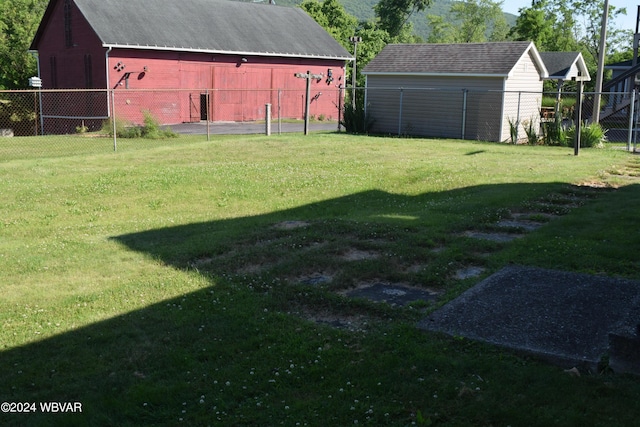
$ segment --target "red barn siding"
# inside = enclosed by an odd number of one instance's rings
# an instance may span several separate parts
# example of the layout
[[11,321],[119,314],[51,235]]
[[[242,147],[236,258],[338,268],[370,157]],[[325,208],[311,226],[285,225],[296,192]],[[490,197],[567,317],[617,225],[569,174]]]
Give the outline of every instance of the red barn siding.
[[[142,123],[143,110],[150,110],[161,123],[170,124],[201,120],[200,95],[209,91],[209,118],[215,121],[250,121],[264,118],[265,103],[273,104],[273,117],[303,118],[306,80],[294,77],[294,73],[322,74],[326,80],[328,69],[332,69],[334,81],[326,83],[324,79],[311,83],[311,114],[336,119],[340,93],[336,86],[344,81],[344,61],[332,60],[259,56],[247,56],[245,63],[239,55],[192,53],[135,49],[106,48],[71,0],[72,46],[65,46],[64,0],[56,3],[37,45],[44,89],[83,89],[88,88],[115,89],[114,114],[136,123]],[[51,116],[95,117],[108,115],[107,96],[103,93],[87,95],[68,102],[61,102],[53,96],[43,98],[43,114]],[[68,121],[63,123],[48,118],[45,132],[57,131],[72,132],[77,124]]]
[[[200,120],[200,94],[210,90],[209,118],[214,121],[252,121],[264,118],[265,104],[277,105],[280,90],[280,117],[301,118],[304,112],[304,97],[306,82],[293,74],[307,71],[325,76],[321,81],[311,80],[311,114],[318,116],[323,115],[328,118],[337,118],[337,83],[344,80],[344,66],[343,61],[313,59],[309,60],[261,57],[244,57],[248,60],[244,63],[241,57],[233,55],[189,54],[174,52],[154,52],[138,50],[117,50],[112,51],[109,56],[110,87],[116,89],[116,114],[121,114],[138,123],[142,116],[141,109],[151,109],[162,123],[175,123]],[[173,93],[154,91],[158,89],[181,89],[190,89],[190,92]],[[334,81],[327,83],[325,79],[331,67]],[[153,92],[141,92],[140,89],[154,89]],[[118,71],[118,64],[125,67]]]

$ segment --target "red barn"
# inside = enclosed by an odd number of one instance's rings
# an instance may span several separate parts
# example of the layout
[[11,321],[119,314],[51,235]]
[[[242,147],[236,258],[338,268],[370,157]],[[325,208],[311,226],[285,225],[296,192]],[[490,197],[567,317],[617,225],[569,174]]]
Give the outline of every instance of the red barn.
[[[112,104],[117,116],[122,115],[133,121],[140,121],[143,110],[152,110],[164,124],[194,121],[208,118],[215,121],[246,121],[264,118],[264,107],[267,102],[280,107],[279,117],[300,117],[306,81],[294,75],[309,71],[320,78],[311,81],[312,114],[335,118],[341,91],[336,90],[339,83],[344,83],[345,63],[353,58],[340,44],[301,9],[271,5],[220,0],[50,0],[30,49],[37,52],[43,89],[114,89],[114,104],[107,102],[106,92],[69,94],[66,102],[45,102],[45,112],[49,117],[62,116],[86,117],[107,116]],[[296,95],[280,97],[282,92],[296,89]]]

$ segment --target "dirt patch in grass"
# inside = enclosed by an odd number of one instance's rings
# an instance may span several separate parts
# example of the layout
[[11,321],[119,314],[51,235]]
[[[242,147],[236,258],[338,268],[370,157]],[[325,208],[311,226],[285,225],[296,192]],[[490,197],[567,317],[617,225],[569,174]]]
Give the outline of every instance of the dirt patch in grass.
[[339,313],[339,314],[326,311],[323,312],[314,310],[309,308],[304,308],[294,314],[306,320],[319,324],[324,324],[339,329],[347,330],[353,332],[361,332],[366,331],[371,321],[369,317],[362,314],[351,315],[344,313]]
[[323,272],[315,272],[310,274],[299,277],[295,280],[296,282],[307,285],[318,286],[330,283],[332,282],[334,275],[329,273]]
[[300,220],[291,220],[289,221],[283,221],[276,224],[272,227],[274,228],[282,230],[291,230],[308,227],[310,224],[309,222]]
[[379,254],[373,251],[367,251],[355,249],[351,248],[340,256],[341,259],[345,261],[357,261],[375,259],[379,257]]
[[428,267],[427,266],[426,264],[413,264],[406,268],[405,272],[410,274],[414,274],[418,273]]
[[510,228],[521,229],[525,231],[533,231],[545,224],[540,222],[519,218],[521,219],[508,219],[502,220],[496,223],[497,226],[501,228]]
[[488,232],[483,232],[470,230],[463,233],[463,236],[475,239],[492,241],[495,242],[510,242],[516,239],[520,238],[524,236],[523,234],[510,233]]
[[257,274],[269,268],[271,266],[264,264],[247,264],[243,266],[236,270],[237,275],[238,274]]
[[478,277],[485,271],[485,268],[476,266],[469,266],[464,268],[457,270],[454,276],[455,279],[461,280]]

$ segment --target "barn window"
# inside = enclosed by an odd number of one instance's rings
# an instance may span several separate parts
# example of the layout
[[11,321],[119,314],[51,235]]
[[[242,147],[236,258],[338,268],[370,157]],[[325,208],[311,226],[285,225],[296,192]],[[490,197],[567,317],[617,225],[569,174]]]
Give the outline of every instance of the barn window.
[[50,70],[51,86],[52,88],[56,88],[58,87],[57,76],[57,61],[55,56],[51,56],[53,57],[50,57]]
[[71,0],[65,0],[64,5],[64,25],[65,47],[73,47],[72,26],[72,9]]
[[93,86],[92,75],[92,58],[90,54],[86,54],[84,57],[85,77],[85,87],[88,88],[92,88]]

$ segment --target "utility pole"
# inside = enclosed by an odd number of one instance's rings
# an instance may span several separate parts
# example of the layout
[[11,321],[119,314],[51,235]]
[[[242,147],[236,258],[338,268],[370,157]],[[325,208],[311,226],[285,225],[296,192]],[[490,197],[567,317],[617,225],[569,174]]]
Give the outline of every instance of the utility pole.
[[305,73],[294,73],[294,77],[306,79],[305,107],[304,118],[304,135],[308,135],[309,131],[309,121],[310,99],[310,88],[312,79],[319,80],[323,78],[323,74],[312,74],[310,70]]
[[362,42],[362,37],[356,36],[350,36],[350,40],[354,45],[354,58],[353,67],[352,74],[353,72],[352,79],[352,106],[355,111],[356,105],[356,74],[357,52],[357,44]]
[[603,84],[603,77],[605,57],[607,28],[609,7],[609,0],[604,0],[604,9],[602,17],[600,41],[599,46],[599,50],[598,65],[596,77],[595,95],[593,107],[592,120],[593,123],[599,123],[600,115],[601,95]]

